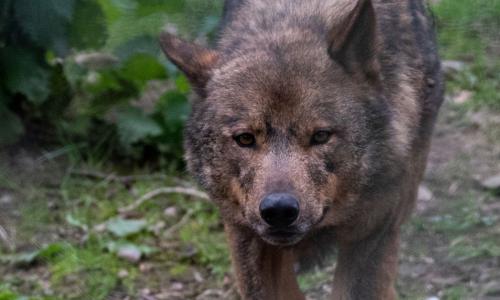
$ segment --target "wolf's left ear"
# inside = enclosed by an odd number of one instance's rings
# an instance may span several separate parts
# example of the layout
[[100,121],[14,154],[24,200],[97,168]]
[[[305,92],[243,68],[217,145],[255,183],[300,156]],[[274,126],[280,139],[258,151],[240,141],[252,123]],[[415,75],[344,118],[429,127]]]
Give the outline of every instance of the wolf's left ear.
[[205,48],[197,44],[188,42],[168,32],[163,32],[160,36],[160,46],[165,54],[187,77],[193,86],[194,90],[202,97],[206,96],[206,85],[210,78],[212,70],[218,59],[217,51]]
[[355,0],[354,8],[344,12],[340,12],[342,16],[339,22],[335,22],[329,34],[329,55],[344,68],[348,73],[355,74],[361,73],[369,79],[376,79],[379,69],[377,60],[378,44],[376,17],[375,11],[371,0]]

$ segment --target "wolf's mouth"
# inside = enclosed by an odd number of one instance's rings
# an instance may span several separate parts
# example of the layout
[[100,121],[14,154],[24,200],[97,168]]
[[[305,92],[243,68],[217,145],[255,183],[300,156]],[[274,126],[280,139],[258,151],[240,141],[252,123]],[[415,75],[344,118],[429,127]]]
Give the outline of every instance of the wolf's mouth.
[[301,240],[304,235],[305,234],[297,230],[291,229],[285,230],[269,230],[264,233],[262,237],[265,241],[271,244],[281,246],[287,246],[295,244]]
[[269,227],[260,234],[261,238],[267,242],[273,245],[282,246],[291,246],[301,241],[306,235],[309,232],[323,221],[329,211],[329,207],[328,206],[323,209],[323,212],[321,216],[317,221],[312,224],[307,224],[297,225],[281,229]]

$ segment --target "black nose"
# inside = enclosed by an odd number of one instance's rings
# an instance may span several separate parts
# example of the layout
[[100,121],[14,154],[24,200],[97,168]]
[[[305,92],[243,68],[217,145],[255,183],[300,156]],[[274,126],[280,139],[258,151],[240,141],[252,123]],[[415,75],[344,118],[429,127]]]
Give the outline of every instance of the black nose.
[[263,199],[259,207],[261,216],[264,220],[268,224],[273,227],[280,228],[284,228],[291,225],[297,218],[299,214],[299,203],[295,197],[289,194],[285,193],[275,193],[267,196]]

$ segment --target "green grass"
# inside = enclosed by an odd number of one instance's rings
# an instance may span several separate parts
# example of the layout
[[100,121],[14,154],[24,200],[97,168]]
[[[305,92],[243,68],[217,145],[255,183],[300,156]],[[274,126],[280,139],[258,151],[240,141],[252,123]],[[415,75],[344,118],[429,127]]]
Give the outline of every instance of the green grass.
[[449,91],[456,92],[463,90],[473,91],[473,101],[468,105],[474,108],[485,107],[500,110],[500,63],[500,33],[498,29],[500,25],[500,1],[482,0],[442,0],[432,7],[437,20],[439,41],[442,55],[445,59],[464,61],[468,64],[467,68],[448,82]]
[[[116,233],[110,229],[109,224],[97,231],[96,225],[105,224],[119,216],[119,209],[131,203],[146,193],[159,187],[175,185],[176,180],[174,175],[159,179],[140,179],[128,186],[119,181],[112,181],[104,179],[88,179],[80,176],[70,175],[63,178],[62,183],[48,194],[43,186],[31,185],[22,196],[26,199],[20,210],[22,222],[18,228],[18,236],[27,241],[35,241],[35,244],[49,243],[32,251],[13,253],[0,253],[1,262],[25,267],[42,266],[50,271],[49,283],[56,294],[64,299],[106,299],[114,293],[124,293],[128,295],[137,295],[139,288],[144,288],[144,281],[153,286],[158,286],[172,278],[177,279],[190,275],[193,268],[198,268],[204,273],[210,275],[214,285],[218,284],[229,270],[229,255],[218,213],[212,204],[196,199],[189,199],[181,195],[172,194],[159,196],[145,203],[133,212],[131,219],[143,221],[145,225],[138,228],[121,228],[124,234]],[[163,267],[161,276],[146,279],[139,271],[138,264],[128,262],[117,255],[119,247],[132,247],[141,251],[144,261]],[[0,292],[10,295],[6,300],[17,300],[17,295],[27,294],[34,297],[26,300],[49,299],[53,298],[36,298],[49,296],[40,288],[26,290],[27,280],[20,274],[8,279],[12,286],[1,288]],[[190,216],[181,228],[166,238],[163,233],[182,219],[189,211]],[[176,216],[166,216],[162,213],[166,207],[176,207],[178,212]],[[55,232],[63,232],[61,243],[49,244],[55,237]],[[128,227],[133,223],[122,222],[115,226]],[[123,279],[117,274],[126,270],[127,276]],[[57,203],[56,209],[47,203]],[[26,241],[28,247],[33,250],[33,245]],[[1,282],[7,278],[0,275]]]

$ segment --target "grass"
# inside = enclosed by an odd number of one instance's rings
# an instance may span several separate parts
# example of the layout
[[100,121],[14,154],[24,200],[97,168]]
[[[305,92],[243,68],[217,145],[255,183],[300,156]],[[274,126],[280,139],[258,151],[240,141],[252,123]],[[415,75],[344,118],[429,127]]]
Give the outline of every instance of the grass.
[[[32,251],[23,251],[16,253],[1,252],[2,261],[12,265],[8,268],[19,266],[42,266],[50,272],[48,284],[61,299],[108,299],[109,295],[120,292],[130,295],[136,295],[145,275],[138,272],[138,263],[130,262],[117,255],[122,246],[140,250],[143,260],[161,266],[164,273],[150,281],[165,282],[172,278],[181,278],[186,275],[190,275],[193,269],[199,268],[210,277],[213,285],[220,283],[229,269],[229,257],[218,214],[212,205],[201,200],[189,199],[180,195],[160,196],[147,202],[136,211],[111,228],[109,222],[119,216],[118,209],[125,206],[147,192],[164,185],[173,185],[174,176],[159,180],[142,179],[129,186],[120,182],[105,180],[86,179],[79,176],[67,176],[56,190],[57,200],[50,200],[43,192],[43,186],[31,186],[29,192],[20,196],[25,199],[20,211],[22,221],[18,229],[26,240],[42,246]],[[9,279],[9,286],[0,291],[17,298],[15,291],[29,293],[35,297],[47,297],[45,290],[38,288],[26,290],[26,283],[22,273]],[[168,237],[163,236],[164,232],[179,222],[188,211],[197,216],[188,218],[185,225]],[[177,211],[176,215],[167,216],[162,212],[168,207],[175,207]],[[107,224],[103,229],[93,230],[100,224]],[[56,208],[47,204],[54,201],[58,203]],[[128,274],[123,278],[119,277],[120,272]],[[133,227],[137,222],[141,224],[140,228]],[[132,223],[129,218],[139,221]],[[33,249],[27,242],[28,249]]]
[[466,69],[455,76],[448,82],[449,91],[453,93],[463,90],[473,91],[473,100],[469,105],[473,108],[488,107],[496,110],[500,110],[500,63],[500,34],[497,30],[500,26],[500,2],[487,0],[442,0],[433,6],[433,11],[437,18],[438,35],[441,48],[442,56],[446,59],[463,61],[467,63]]

